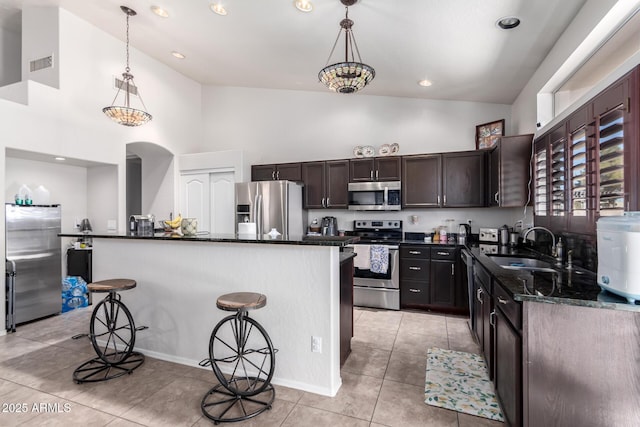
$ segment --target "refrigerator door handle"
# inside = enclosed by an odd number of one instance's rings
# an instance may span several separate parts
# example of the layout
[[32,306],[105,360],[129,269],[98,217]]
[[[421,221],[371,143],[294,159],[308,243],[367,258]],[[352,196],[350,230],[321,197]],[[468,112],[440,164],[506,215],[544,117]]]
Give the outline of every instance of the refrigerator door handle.
[[15,261],[6,259],[5,267],[7,263],[11,265],[11,271],[7,273],[8,277],[7,290],[8,291],[7,300],[6,328],[9,331],[14,332],[16,331],[15,314],[15,286],[16,266]]
[[263,205],[262,194],[258,194],[256,198],[257,200],[256,208],[257,216],[256,216],[257,234],[258,238],[261,238],[264,232],[263,227]]

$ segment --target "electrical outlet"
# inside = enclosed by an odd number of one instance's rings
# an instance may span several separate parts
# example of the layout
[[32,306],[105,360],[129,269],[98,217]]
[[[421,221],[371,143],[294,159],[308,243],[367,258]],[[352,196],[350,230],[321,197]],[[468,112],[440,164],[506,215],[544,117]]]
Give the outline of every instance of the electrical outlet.
[[75,218],[74,221],[74,228],[75,228],[79,229],[80,227],[80,220],[79,218]]
[[315,353],[322,353],[322,339],[323,338],[319,337],[312,336],[311,345],[311,351]]

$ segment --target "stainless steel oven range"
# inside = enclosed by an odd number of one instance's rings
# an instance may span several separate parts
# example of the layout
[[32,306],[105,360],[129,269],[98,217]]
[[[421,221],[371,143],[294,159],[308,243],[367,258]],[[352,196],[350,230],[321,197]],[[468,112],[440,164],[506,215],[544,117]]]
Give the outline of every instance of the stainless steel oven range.
[[354,220],[354,226],[353,235],[360,237],[360,243],[351,246],[357,254],[354,260],[354,306],[381,308],[396,310],[400,310],[399,285],[399,244],[402,239],[402,220]]

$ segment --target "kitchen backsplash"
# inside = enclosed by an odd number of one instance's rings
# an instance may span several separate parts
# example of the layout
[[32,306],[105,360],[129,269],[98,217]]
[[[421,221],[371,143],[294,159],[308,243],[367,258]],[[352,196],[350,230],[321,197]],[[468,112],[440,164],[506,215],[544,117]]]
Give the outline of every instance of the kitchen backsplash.
[[532,210],[528,208],[525,216],[523,208],[477,208],[435,209],[410,209],[399,211],[357,211],[322,209],[313,209],[308,211],[308,218],[309,224],[315,217],[319,221],[326,216],[332,216],[337,218],[339,230],[352,230],[354,220],[375,220],[398,219],[403,221],[403,232],[418,232],[431,233],[434,228],[447,225],[447,219],[453,219],[454,228],[457,233],[459,223],[466,223],[470,218],[471,222],[472,233],[477,234],[480,227],[487,227],[498,228],[505,224],[512,228],[517,221],[522,220],[524,224],[533,224]]

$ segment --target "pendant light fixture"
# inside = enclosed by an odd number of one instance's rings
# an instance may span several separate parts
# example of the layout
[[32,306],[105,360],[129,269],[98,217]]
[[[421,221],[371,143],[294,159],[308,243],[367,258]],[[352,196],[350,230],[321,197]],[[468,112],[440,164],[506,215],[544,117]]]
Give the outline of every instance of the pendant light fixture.
[[[129,60],[129,17],[137,15],[135,11],[125,6],[120,6],[121,10],[126,14],[126,65],[125,72],[121,74],[123,78],[122,82],[118,81],[118,90],[111,106],[103,108],[103,112],[110,118],[117,123],[126,126],[139,126],[144,124],[151,120],[152,116],[144,110],[135,109],[130,107],[130,94],[133,90],[140,98],[143,107],[146,111],[146,107],[142,99],[140,93],[133,80],[134,76],[130,73]],[[124,106],[116,105],[116,101],[121,90],[124,91]]]
[[[318,77],[321,82],[327,86],[330,90],[341,93],[355,93],[363,88],[372,81],[375,76],[375,70],[370,66],[362,62],[352,29],[354,22],[348,18],[348,7],[356,3],[358,0],[340,0],[345,7],[346,12],[345,17],[340,23],[340,29],[326,64],[330,61],[343,29],[345,34],[345,61],[326,66],[319,72]],[[354,51],[357,56],[358,61],[355,60]]]

